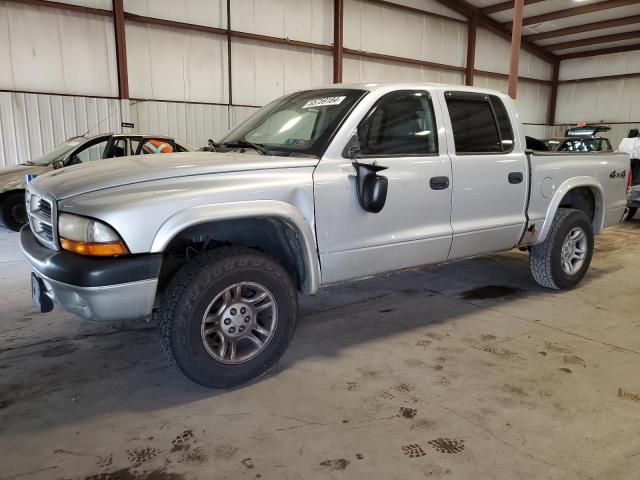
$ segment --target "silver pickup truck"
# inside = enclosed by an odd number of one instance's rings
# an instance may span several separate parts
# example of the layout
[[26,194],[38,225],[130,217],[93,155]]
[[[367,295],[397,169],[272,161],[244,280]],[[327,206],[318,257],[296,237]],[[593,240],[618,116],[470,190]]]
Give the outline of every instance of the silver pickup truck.
[[489,89],[426,84],[347,84],[293,93],[272,102],[230,133],[220,144],[211,144],[215,152],[165,154],[161,163],[150,156],[117,159],[88,167],[82,165],[44,174],[28,186],[26,198],[30,224],[21,231],[21,247],[32,268],[33,297],[42,312],[52,310],[53,302],[85,319],[104,321],[149,317],[157,307],[162,344],[184,373],[195,382],[212,387],[231,387],[264,374],[285,351],[296,326],[298,292],[314,294],[323,286],[417,266],[517,248],[528,249],[533,278],[541,285],[559,290],[575,287],[587,272],[592,257],[594,235],[623,218],[629,157],[612,153],[535,153],[526,149],[525,137],[510,98]]

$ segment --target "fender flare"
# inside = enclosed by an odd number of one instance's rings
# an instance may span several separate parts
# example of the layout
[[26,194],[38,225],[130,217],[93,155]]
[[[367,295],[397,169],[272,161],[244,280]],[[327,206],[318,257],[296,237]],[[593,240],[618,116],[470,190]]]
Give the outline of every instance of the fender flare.
[[187,228],[195,225],[226,220],[234,220],[246,218],[274,218],[284,223],[293,229],[299,237],[303,254],[303,261],[305,268],[305,277],[303,281],[303,293],[315,294],[319,289],[321,274],[319,259],[317,252],[315,234],[309,223],[300,210],[294,206],[286,202],[271,200],[252,201],[213,204],[191,207],[180,211],[171,216],[160,226],[154,238],[151,249],[151,253],[162,253],[173,239],[181,232]]
[[594,234],[598,234],[603,229],[604,217],[604,210],[603,206],[604,192],[602,185],[596,178],[589,176],[579,176],[565,180],[558,188],[554,194],[547,209],[543,225],[538,236],[536,243],[540,243],[545,240],[552,226],[553,220],[562,200],[569,191],[581,187],[589,187],[594,193],[595,206],[593,224],[593,230]]

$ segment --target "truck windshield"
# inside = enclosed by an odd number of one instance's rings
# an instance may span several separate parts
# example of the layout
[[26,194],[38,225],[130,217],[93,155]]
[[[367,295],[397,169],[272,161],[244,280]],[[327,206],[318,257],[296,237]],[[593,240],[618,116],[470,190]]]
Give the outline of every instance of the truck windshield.
[[76,137],[65,141],[57,146],[52,150],[45,154],[27,163],[30,165],[47,166],[53,162],[62,158],[71,151],[87,141],[87,138],[83,137]]
[[264,107],[226,136],[221,142],[221,146],[236,146],[250,143],[267,148],[269,153],[297,153],[321,156],[335,132],[352,108],[367,92],[362,90],[346,89],[323,89],[299,92],[277,99]]

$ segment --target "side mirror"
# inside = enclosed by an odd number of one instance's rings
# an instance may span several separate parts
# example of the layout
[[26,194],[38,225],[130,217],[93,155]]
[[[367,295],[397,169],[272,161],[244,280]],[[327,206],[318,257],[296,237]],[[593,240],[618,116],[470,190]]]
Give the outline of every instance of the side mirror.
[[356,183],[358,200],[362,208],[369,213],[379,213],[385,205],[387,196],[388,186],[388,178],[377,174],[388,168],[374,164],[367,164],[358,162],[361,152],[358,134],[356,133],[351,138],[345,147],[343,155],[350,159],[356,171]]
[[64,161],[62,160],[57,160],[52,163],[52,166],[55,171],[56,170],[64,167]]
[[357,162],[353,162],[353,165],[356,170],[356,180],[358,199],[361,206],[365,211],[372,213],[379,213],[385,205],[387,196],[388,186],[388,179],[376,173],[389,168],[372,164],[364,164]]

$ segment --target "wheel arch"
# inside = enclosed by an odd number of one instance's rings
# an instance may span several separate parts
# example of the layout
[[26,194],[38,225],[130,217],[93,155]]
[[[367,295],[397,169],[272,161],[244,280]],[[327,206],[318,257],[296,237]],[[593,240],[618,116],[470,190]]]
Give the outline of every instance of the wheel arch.
[[559,208],[573,208],[583,211],[589,218],[591,222],[594,235],[599,234],[603,228],[605,216],[604,205],[604,191],[600,182],[594,177],[583,176],[571,178],[565,181],[559,186],[552,198],[547,210],[541,231],[535,243],[540,243],[544,241],[549,233],[555,216]]
[[151,247],[152,253],[164,253],[175,247],[181,239],[195,235],[208,235],[217,242],[260,249],[274,258],[290,271],[297,282],[299,290],[312,294],[317,292],[320,282],[320,268],[314,232],[310,224],[298,208],[284,201],[260,201],[238,202],[198,206],[189,208],[176,213],[164,222],[156,234]]

